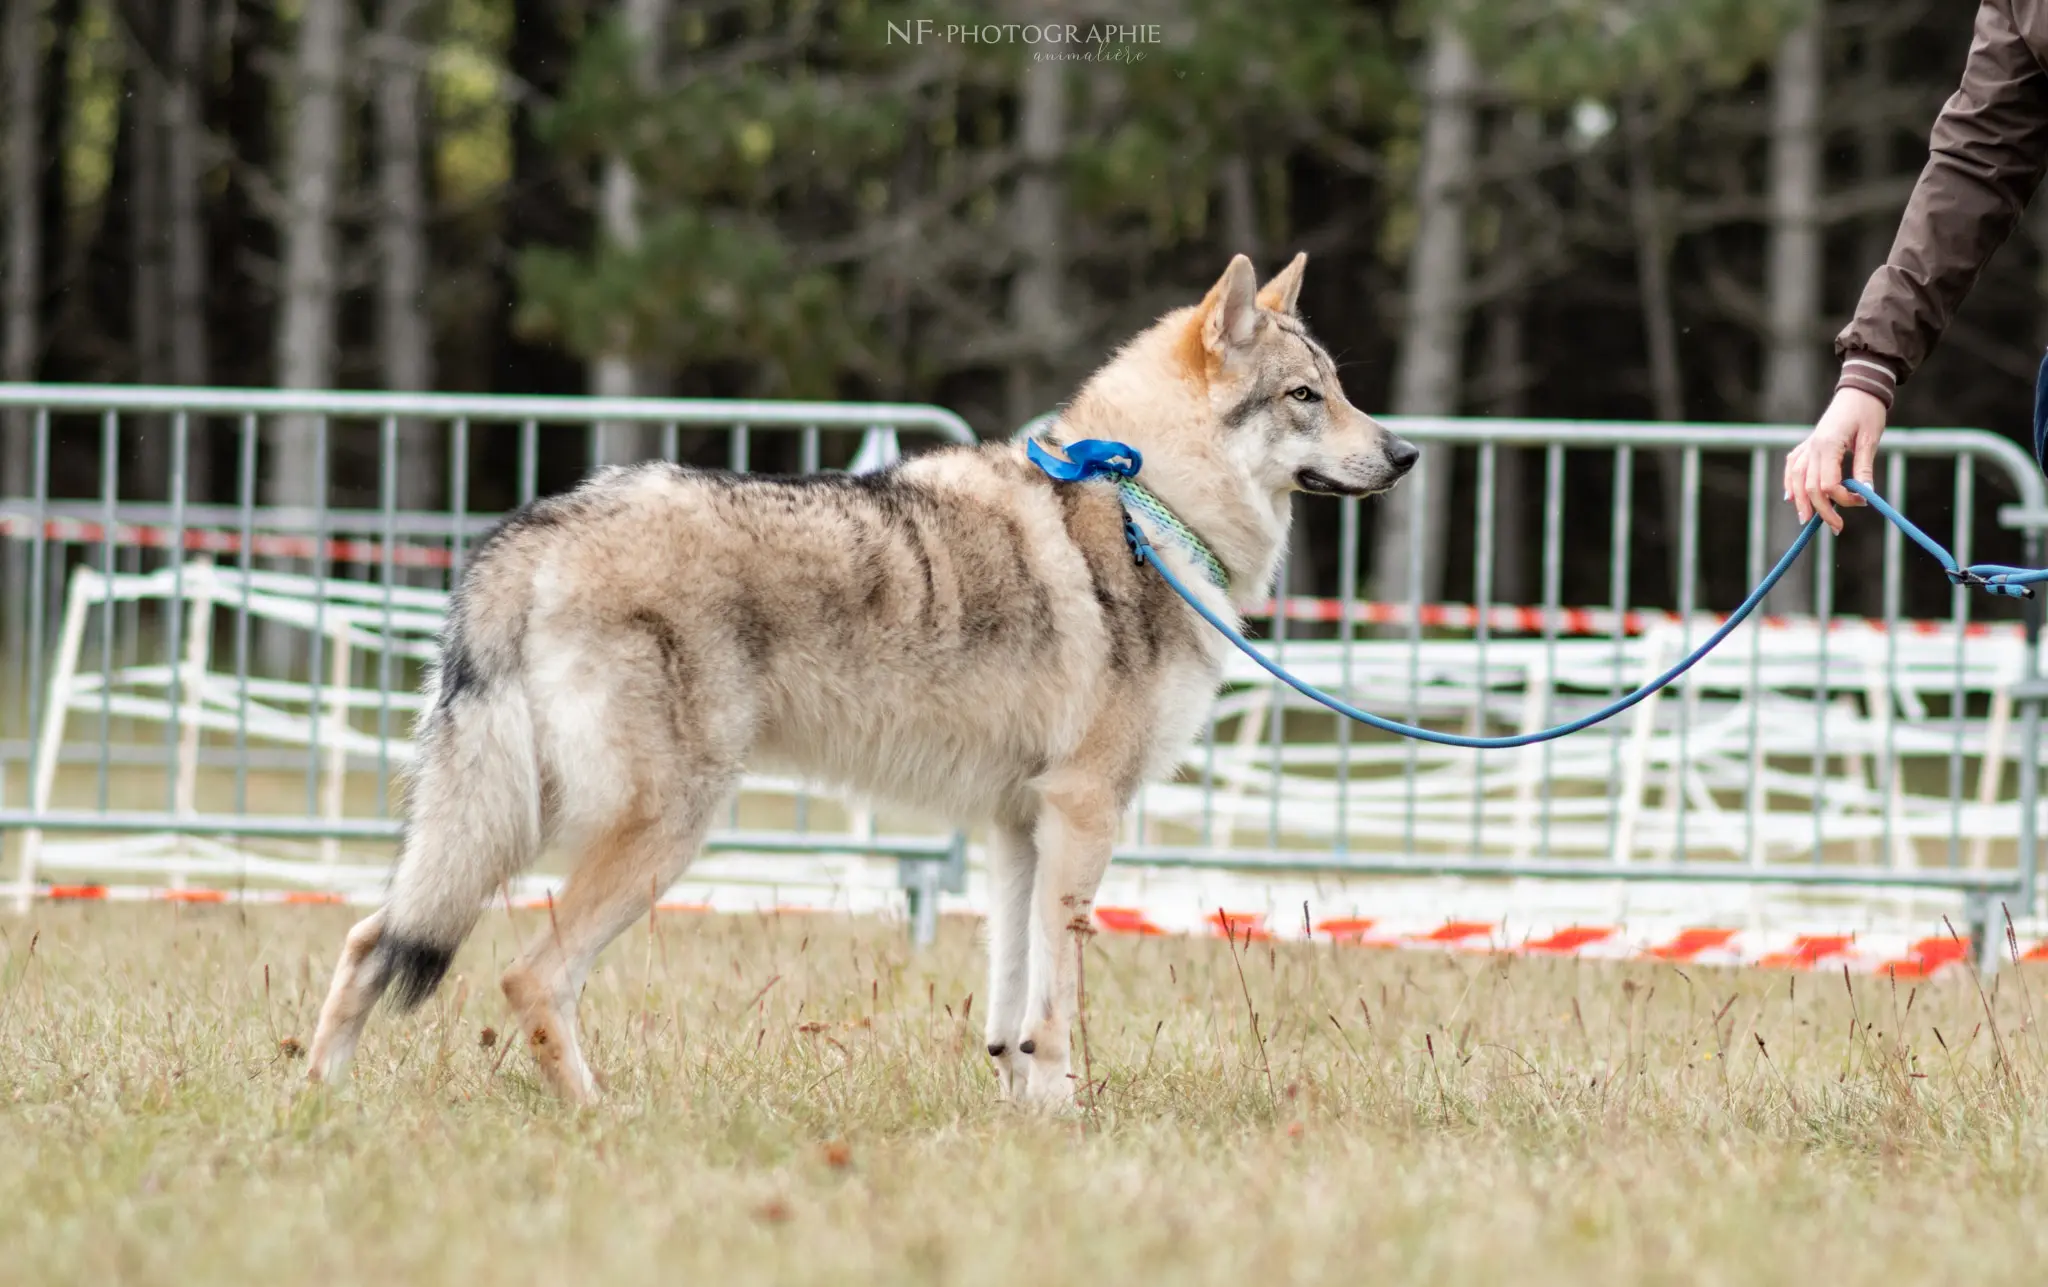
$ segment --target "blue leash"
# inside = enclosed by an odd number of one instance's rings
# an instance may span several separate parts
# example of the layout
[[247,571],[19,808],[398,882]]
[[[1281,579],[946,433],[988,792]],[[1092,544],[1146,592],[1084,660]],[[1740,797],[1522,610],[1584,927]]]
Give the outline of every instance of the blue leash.
[[[1810,545],[1822,521],[1817,516],[1809,520],[1777,563],[1735,611],[1700,646],[1654,680],[1594,712],[1561,725],[1534,732],[1493,737],[1465,736],[1398,722],[1359,709],[1308,684],[1263,655],[1230,624],[1193,594],[1166,564],[1127,509],[1124,532],[1138,564],[1150,564],[1188,605],[1263,669],[1309,699],[1342,716],[1389,733],[1446,746],[1481,750],[1517,748],[1551,741],[1599,724],[1633,707],[1673,683],[1703,659],[1751,615]],[[1843,484],[1939,562],[1952,583],[2010,597],[2032,598],[2030,586],[2048,581],[2048,569],[2033,570],[1981,563],[1963,569],[1950,553],[1860,481],[1849,480]],[[1034,440],[1027,445],[1030,459],[1055,480],[1070,482],[1102,477],[1130,480],[1140,469],[1143,457],[1129,446],[1097,439],[1063,445],[1067,460],[1053,456]],[[2044,367],[2044,387],[2048,387],[2048,367]]]

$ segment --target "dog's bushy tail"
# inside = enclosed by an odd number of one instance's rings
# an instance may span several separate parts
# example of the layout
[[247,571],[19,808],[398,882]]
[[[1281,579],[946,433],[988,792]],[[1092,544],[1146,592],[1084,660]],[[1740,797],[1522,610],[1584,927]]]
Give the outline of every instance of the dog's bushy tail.
[[510,675],[485,687],[456,663],[445,660],[427,718],[423,721],[409,801],[410,821],[392,881],[376,952],[393,1004],[402,1010],[416,1007],[433,994],[494,891],[532,865],[544,843],[543,796],[534,725],[527,697]]

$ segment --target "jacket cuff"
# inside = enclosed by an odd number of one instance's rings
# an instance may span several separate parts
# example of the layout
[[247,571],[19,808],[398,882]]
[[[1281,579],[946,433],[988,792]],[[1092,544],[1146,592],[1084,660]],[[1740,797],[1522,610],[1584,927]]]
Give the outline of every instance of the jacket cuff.
[[1885,362],[1865,352],[1850,352],[1844,360],[1835,389],[1853,388],[1877,398],[1889,410],[1894,404],[1898,380],[1893,368]]

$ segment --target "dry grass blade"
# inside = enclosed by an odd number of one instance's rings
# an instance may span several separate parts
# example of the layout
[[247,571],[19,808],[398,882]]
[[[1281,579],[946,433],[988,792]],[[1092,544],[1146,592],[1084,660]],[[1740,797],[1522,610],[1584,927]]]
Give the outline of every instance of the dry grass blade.
[[[1970,979],[1983,1012],[1986,1025],[1991,1035],[1997,1066],[2001,1075],[2001,1085],[2007,1094],[2019,1092],[2019,1071],[2010,1058],[1992,1002],[1975,970],[1966,968],[1965,972]],[[1964,943],[1945,915],[1942,922],[1954,942]]]
[[[1249,991],[1248,982],[1244,973],[1242,959],[1235,936],[1235,923],[1222,908],[1217,909],[1218,922],[1224,929],[1249,1021],[1252,1036],[1264,1074],[1269,1107],[1277,1111],[1278,1102],[1265,1040],[1260,1030],[1259,1017]],[[1247,929],[1247,943],[1251,932]]]

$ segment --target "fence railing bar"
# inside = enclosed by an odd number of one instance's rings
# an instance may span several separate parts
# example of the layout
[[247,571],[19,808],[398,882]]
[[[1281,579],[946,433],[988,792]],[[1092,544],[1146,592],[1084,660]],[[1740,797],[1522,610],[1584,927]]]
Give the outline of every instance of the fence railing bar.
[[[1614,621],[1612,672],[1609,699],[1618,699],[1626,690],[1627,614],[1628,610],[1633,503],[1634,448],[1626,443],[1614,448],[1610,527],[1609,600]],[[1607,849],[1615,862],[1627,861],[1619,848],[1624,727],[1618,720],[1609,724],[1608,825]]]
[[[101,491],[103,532],[101,562],[103,574],[111,580],[118,572],[115,524],[118,500],[119,456],[119,413],[108,409],[101,417]],[[114,639],[118,603],[109,595],[99,616],[101,673],[110,677],[114,672]],[[102,685],[99,717],[99,740],[104,751],[112,736],[111,685]],[[97,774],[97,803],[102,811],[109,807],[109,766],[103,752]]]
[[[448,583],[451,590],[457,586],[466,565],[469,506],[469,419],[458,415],[451,423],[450,506],[454,521],[450,524],[451,560]],[[396,515],[390,519],[395,524]]]
[[[1558,681],[1557,661],[1558,619],[1562,598],[1564,507],[1564,448],[1554,443],[1545,449],[1544,516],[1542,587],[1544,662],[1544,688],[1540,719],[1543,726],[1550,727],[1555,719],[1554,702]],[[1542,791],[1539,853],[1547,859],[1551,852],[1553,808],[1552,794],[1547,788]],[[1553,779],[1555,744],[1546,742],[1541,747],[1540,772],[1545,785]]]
[[[169,668],[168,705],[174,713],[183,709],[185,658],[183,654],[185,591],[185,507],[188,476],[189,412],[173,412],[169,489],[172,512],[173,539],[170,554],[174,590],[167,605],[166,662]],[[182,730],[178,719],[166,720],[162,738],[172,761],[165,782],[166,811],[176,812],[178,805],[178,790],[181,777]]]
[[[1676,606],[1680,621],[1679,655],[1690,653],[1699,574],[1699,491],[1701,480],[1701,458],[1697,445],[1683,449],[1681,456],[1681,494],[1680,545],[1677,574]],[[1670,779],[1674,799],[1670,802],[1675,814],[1675,860],[1682,864],[1688,859],[1689,772],[1692,766],[1689,753],[1692,722],[1698,690],[1690,675],[1681,681],[1676,694],[1678,751]]]
[[245,413],[239,420],[237,488],[240,512],[238,567],[241,583],[235,628],[235,653],[237,708],[235,743],[237,759],[235,779],[234,810],[239,814],[247,811],[249,779],[249,655],[255,507],[260,423],[254,413]]
[[304,785],[307,815],[318,814],[319,756],[326,675],[325,653],[328,598],[325,588],[327,529],[324,515],[331,492],[329,481],[330,418],[323,414],[313,417],[313,494],[320,519],[316,524],[312,572],[315,582],[314,623],[309,642],[309,736]]
[[26,664],[27,686],[24,698],[29,715],[25,731],[29,746],[30,803],[34,806],[34,785],[40,778],[41,721],[45,718],[43,662],[47,644],[46,581],[62,581],[48,576],[49,554],[42,515],[48,499],[50,460],[50,412],[38,407],[33,416],[32,460],[35,525],[30,542],[29,591],[29,643]]
[[[1751,865],[1760,867],[1767,859],[1761,831],[1761,815],[1765,801],[1765,759],[1762,748],[1761,716],[1763,704],[1761,673],[1763,640],[1760,632],[1751,631],[1747,643],[1748,679],[1750,692],[1754,695],[1749,712],[1745,758],[1749,775],[1745,790],[1745,853]],[[1749,453],[1749,495],[1745,569],[1748,585],[1761,583],[1768,556],[1769,452],[1755,447]]]

